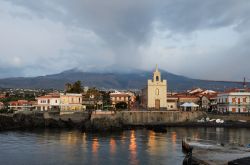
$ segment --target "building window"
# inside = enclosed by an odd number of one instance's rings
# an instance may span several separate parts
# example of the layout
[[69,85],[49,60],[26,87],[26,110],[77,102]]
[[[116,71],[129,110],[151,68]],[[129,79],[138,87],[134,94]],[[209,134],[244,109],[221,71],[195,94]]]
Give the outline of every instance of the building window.
[[236,103],[236,98],[232,98],[232,102],[235,103]]
[[243,102],[246,103],[246,98],[243,98]]
[[235,113],[236,112],[236,108],[232,108],[232,112]]
[[159,76],[156,76],[156,81],[159,81]]

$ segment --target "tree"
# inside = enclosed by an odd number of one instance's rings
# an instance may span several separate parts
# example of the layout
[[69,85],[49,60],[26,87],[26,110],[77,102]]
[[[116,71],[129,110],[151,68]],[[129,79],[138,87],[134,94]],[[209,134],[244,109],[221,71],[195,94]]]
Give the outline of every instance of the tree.
[[125,102],[119,102],[115,105],[116,109],[127,109],[128,107],[127,103]]
[[88,89],[88,90],[86,94],[86,97],[89,98],[94,97],[92,98],[99,99],[100,99],[102,95],[102,93],[98,90],[95,88],[92,88]]
[[69,83],[65,84],[66,92],[71,93],[82,93],[83,92],[83,88],[81,82],[82,81],[77,80],[79,81],[77,81],[72,84]]

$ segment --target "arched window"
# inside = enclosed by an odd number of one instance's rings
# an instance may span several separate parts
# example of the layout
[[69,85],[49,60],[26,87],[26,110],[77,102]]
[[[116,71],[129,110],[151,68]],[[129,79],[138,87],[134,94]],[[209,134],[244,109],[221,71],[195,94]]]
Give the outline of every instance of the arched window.
[[159,76],[156,76],[156,81],[159,81]]

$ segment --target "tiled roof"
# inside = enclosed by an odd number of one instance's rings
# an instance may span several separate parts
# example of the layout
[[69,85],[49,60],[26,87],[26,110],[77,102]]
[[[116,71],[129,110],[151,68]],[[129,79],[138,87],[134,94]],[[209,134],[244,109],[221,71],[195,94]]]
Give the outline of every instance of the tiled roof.
[[237,88],[234,88],[226,90],[223,92],[221,93],[226,93],[239,92],[250,92],[250,88],[241,89]]
[[37,99],[48,98],[60,98],[60,96],[58,95],[45,95],[43,96],[37,97]]
[[209,98],[207,99],[216,98],[217,97],[217,93],[215,94],[208,94],[202,96]]
[[124,93],[123,93],[111,93],[110,96],[113,97],[127,97],[131,95]]

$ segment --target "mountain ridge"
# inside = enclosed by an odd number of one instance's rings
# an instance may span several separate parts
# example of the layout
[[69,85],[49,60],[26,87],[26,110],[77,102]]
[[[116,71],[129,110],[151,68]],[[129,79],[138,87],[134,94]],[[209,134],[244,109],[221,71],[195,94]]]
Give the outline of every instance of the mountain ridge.
[[[35,89],[39,88],[50,89],[63,89],[65,84],[73,82],[78,80],[82,81],[84,86],[88,86],[93,87],[109,89],[142,89],[146,84],[148,79],[151,79],[153,75],[153,72],[147,71],[139,71],[124,73],[115,73],[109,72],[105,73],[91,72],[86,72],[75,69],[70,69],[60,73],[42,76],[32,77],[18,77],[4,78],[0,79],[0,87],[5,88],[26,88]],[[160,69],[162,76],[162,78],[167,80],[168,84],[168,90],[175,91],[181,91],[197,87],[216,90],[222,90],[226,88],[242,87],[242,83],[238,82],[226,81],[204,80],[194,79],[186,77],[181,75],[177,75]]]

